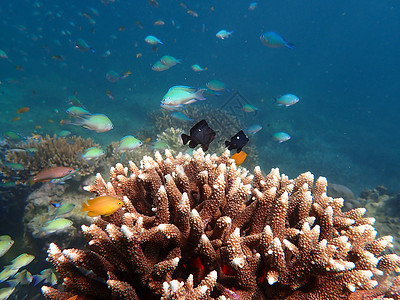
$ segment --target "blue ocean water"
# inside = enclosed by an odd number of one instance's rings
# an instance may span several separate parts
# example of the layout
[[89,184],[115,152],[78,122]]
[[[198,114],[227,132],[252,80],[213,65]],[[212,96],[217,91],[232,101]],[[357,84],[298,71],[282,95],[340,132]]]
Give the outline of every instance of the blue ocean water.
[[[218,96],[210,96],[206,103],[219,108],[237,92],[248,102],[260,109],[253,117],[243,120],[247,126],[257,123],[264,128],[254,136],[253,142],[259,152],[259,164],[266,173],[271,167],[277,167],[292,178],[305,171],[310,171],[317,176],[326,176],[330,182],[346,185],[356,194],[382,184],[395,193],[400,189],[400,168],[399,157],[400,141],[399,118],[400,40],[398,35],[400,7],[399,1],[259,1],[255,10],[249,10],[250,1],[122,1],[52,1],[48,0],[30,1],[17,0],[0,2],[0,47],[9,57],[0,59],[0,133],[11,130],[26,136],[37,134],[53,134],[68,128],[73,134],[89,137],[104,145],[149,126],[148,113],[160,109],[160,101],[169,88],[176,85],[203,87],[210,80],[217,79],[225,83],[229,90]],[[59,120],[66,118],[67,96],[76,95],[90,112],[107,114],[114,124],[114,129],[104,133],[97,133],[78,127],[60,125]],[[266,31],[275,31],[295,45],[294,49],[265,47],[258,38]],[[164,72],[155,72],[150,68],[163,54],[182,59],[182,63]],[[273,102],[274,97],[291,92],[300,97],[300,102],[290,107],[279,107]],[[129,70],[131,75],[114,83],[108,81],[105,74],[111,69],[121,74]],[[293,137],[285,143],[274,142],[270,136],[277,131],[286,131]],[[154,35],[164,43],[156,49],[143,41],[147,35]],[[81,51],[74,46],[78,39],[83,39],[94,51]],[[233,32],[231,36],[223,40],[217,38],[216,33],[222,29]],[[196,73],[190,70],[194,63],[208,68],[205,72]],[[29,112],[17,116],[17,108],[30,107]],[[154,26],[156,20],[162,20],[166,25]],[[0,233],[7,233],[9,228],[1,228]],[[107,95],[107,91],[113,95],[114,101]],[[17,121],[11,121],[16,116],[22,117]]]

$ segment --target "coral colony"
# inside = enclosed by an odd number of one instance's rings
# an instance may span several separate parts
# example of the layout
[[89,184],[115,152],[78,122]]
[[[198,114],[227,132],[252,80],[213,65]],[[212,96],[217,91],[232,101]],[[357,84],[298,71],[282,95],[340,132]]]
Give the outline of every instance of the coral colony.
[[130,161],[128,168],[119,163],[110,170],[110,182],[106,183],[98,173],[94,184],[84,188],[98,196],[109,195],[123,200],[124,206],[111,216],[95,218],[90,226],[82,226],[82,230],[88,241],[88,250],[74,249],[60,250],[57,245],[51,244],[48,251],[48,259],[55,267],[63,281],[63,288],[42,287],[46,299],[163,299],[376,299],[390,298],[400,299],[400,277],[389,278],[394,271],[399,271],[400,259],[396,254],[384,254],[385,249],[391,245],[392,236],[375,237],[377,233],[372,225],[375,219],[362,217],[366,209],[358,208],[342,213],[343,199],[326,196],[327,182],[323,176],[315,180],[311,172],[304,173],[292,180],[274,168],[265,177],[257,166],[251,176],[246,169],[236,167],[227,150],[221,156],[207,155],[201,150],[194,151],[193,156],[179,154],[175,157],[166,149],[164,158],[157,152],[154,159],[146,155],[141,161],[140,168]]

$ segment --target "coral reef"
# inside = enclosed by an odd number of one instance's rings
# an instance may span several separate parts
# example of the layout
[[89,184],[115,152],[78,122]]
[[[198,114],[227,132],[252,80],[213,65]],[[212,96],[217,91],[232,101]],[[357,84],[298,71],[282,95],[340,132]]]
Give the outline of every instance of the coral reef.
[[353,205],[361,205],[367,209],[366,215],[373,216],[377,221],[375,226],[380,234],[389,234],[393,235],[394,241],[393,240],[394,249],[400,249],[400,194],[398,193],[389,192],[385,186],[379,186],[375,188],[363,191],[357,199],[353,201]]
[[23,165],[23,170],[16,169],[3,164],[0,167],[0,171],[4,174],[6,178],[19,178],[18,183],[25,183],[34,175],[46,168],[57,166],[65,166],[78,169],[77,173],[81,175],[87,175],[93,173],[99,165],[102,159],[94,161],[88,162],[80,158],[79,154],[83,154],[85,150],[91,147],[100,147],[90,138],[85,139],[81,137],[74,136],[65,138],[58,138],[60,137],[46,135],[37,139],[31,139],[18,143],[14,150],[10,148],[6,156],[6,162]]
[[309,171],[292,180],[275,168],[265,177],[257,166],[251,176],[246,169],[236,167],[227,150],[221,156],[205,155],[202,150],[193,151],[193,156],[185,155],[174,156],[166,149],[164,158],[157,152],[154,158],[144,156],[139,167],[131,161],[128,167],[118,164],[110,170],[110,182],[106,183],[99,173],[94,183],[84,188],[98,195],[111,195],[124,201],[124,207],[111,216],[95,218],[91,226],[82,226],[82,230],[88,241],[88,250],[72,249],[62,250],[53,242],[48,249],[48,260],[53,264],[63,280],[64,291],[45,286],[41,289],[47,299],[64,299],[76,295],[91,299],[173,299],[322,299],[370,299],[390,297],[400,299],[398,292],[400,277],[396,278],[391,286],[388,282],[390,274],[399,270],[400,260],[397,255],[383,253],[393,240],[391,236],[376,237],[377,233],[373,226],[374,218],[364,218],[365,208],[358,208],[342,213],[343,199],[327,197],[327,180],[320,176],[316,181]]

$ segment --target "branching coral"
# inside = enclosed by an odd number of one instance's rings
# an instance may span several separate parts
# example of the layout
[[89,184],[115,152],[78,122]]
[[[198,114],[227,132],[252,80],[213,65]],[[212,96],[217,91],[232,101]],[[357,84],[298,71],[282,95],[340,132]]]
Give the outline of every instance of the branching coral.
[[100,147],[91,138],[86,139],[74,136],[65,138],[53,137],[47,135],[39,139],[30,139],[25,142],[18,144],[19,151],[9,151],[6,157],[6,161],[10,163],[17,163],[23,166],[25,170],[16,170],[5,165],[0,166],[1,171],[6,177],[13,178],[18,177],[23,183],[31,177],[46,168],[57,166],[66,166],[79,170],[76,172],[82,175],[92,174],[99,165],[99,160],[89,163],[85,160],[81,159],[79,155],[84,153],[87,148],[94,147]]
[[56,268],[63,279],[65,293],[49,287],[41,289],[48,299],[65,299],[73,295],[81,295],[91,299],[184,299],[351,299],[371,299],[397,296],[399,277],[391,287],[387,282],[389,274],[399,269],[400,259],[396,254],[382,254],[392,241],[391,236],[377,237],[373,225],[375,219],[362,217],[366,209],[358,208],[342,213],[343,200],[326,196],[327,182],[322,176],[315,181],[311,172],[304,173],[292,180],[274,168],[265,177],[257,166],[252,176],[244,169],[236,167],[227,150],[220,156],[203,154],[202,150],[196,150],[192,157],[180,155],[175,157],[167,150],[164,158],[157,152],[155,158],[143,157],[140,168],[131,162],[128,168],[119,163],[111,169],[109,184],[98,174],[94,183],[84,189],[99,195],[110,195],[124,200],[124,207],[111,216],[98,218],[89,226],[82,226],[82,230],[89,242],[89,250],[69,249],[62,251],[54,244],[49,245],[48,259]]

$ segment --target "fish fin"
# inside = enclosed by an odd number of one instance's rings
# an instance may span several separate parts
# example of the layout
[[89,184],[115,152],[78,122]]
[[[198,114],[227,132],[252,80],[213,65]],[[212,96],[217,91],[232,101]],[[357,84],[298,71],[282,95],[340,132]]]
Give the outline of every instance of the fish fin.
[[203,92],[207,90],[205,89],[201,89],[197,91],[196,91],[194,95],[195,99],[200,100],[205,100],[207,99],[203,96]]
[[87,204],[85,203],[83,203],[82,206],[82,211],[81,209],[82,212],[90,210],[89,209],[89,208]]
[[237,154],[238,153],[242,151],[242,148],[238,148],[237,150]]
[[32,278],[33,286],[35,286],[45,279],[42,275],[33,275]]
[[186,145],[190,140],[191,139],[190,136],[189,136],[185,134],[181,134],[181,137],[184,145]]
[[17,279],[7,279],[9,280],[5,281],[8,285],[9,287],[14,288],[19,284],[20,284],[20,281]]
[[201,146],[204,152],[206,152],[208,149],[209,145],[207,144],[202,144]]
[[292,43],[285,43],[285,46],[290,49],[294,49],[295,47],[296,46]]
[[87,214],[87,216],[91,217],[95,217],[101,215],[97,213],[92,211],[89,211]]
[[120,162],[123,163],[121,162],[125,159],[126,153],[126,151],[122,153],[120,157]]
[[229,141],[225,141],[225,145],[227,148],[230,144],[230,142]]
[[88,205],[89,206],[95,203],[97,200],[96,200],[98,197],[89,199],[86,201]]
[[192,148],[194,148],[199,144],[194,141],[192,139],[189,143],[189,147]]

